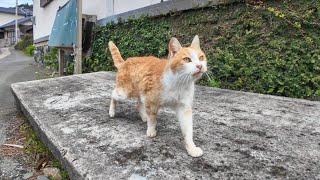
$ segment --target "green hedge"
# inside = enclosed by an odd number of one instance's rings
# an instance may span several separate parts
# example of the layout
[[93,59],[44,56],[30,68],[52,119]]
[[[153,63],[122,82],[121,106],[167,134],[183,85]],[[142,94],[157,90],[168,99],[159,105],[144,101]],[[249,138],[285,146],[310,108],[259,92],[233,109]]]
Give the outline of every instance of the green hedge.
[[183,45],[188,45],[196,34],[200,36],[201,45],[208,58],[209,76],[204,76],[199,83],[203,85],[211,85],[229,89],[300,98],[318,98],[320,94],[320,2],[313,0],[301,0],[299,1],[269,1],[259,5],[240,3],[199,9],[182,12],[173,12],[165,16],[154,18],[143,17],[136,20],[131,19],[127,22],[118,24],[110,23],[105,26],[97,28],[93,49],[93,53],[91,57],[85,59],[83,64],[85,72],[105,70],[115,70],[110,54],[106,48],[109,40],[113,40],[119,48],[124,57],[152,55],[162,57],[167,56],[167,46],[169,39],[173,36],[177,37]]

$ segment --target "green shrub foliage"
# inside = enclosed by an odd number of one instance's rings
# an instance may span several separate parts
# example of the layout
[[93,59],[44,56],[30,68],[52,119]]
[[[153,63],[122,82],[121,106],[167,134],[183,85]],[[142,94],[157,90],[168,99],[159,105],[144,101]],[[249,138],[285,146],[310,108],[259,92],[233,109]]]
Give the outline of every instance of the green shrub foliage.
[[133,18],[129,19],[127,23],[117,23],[119,24],[110,23],[105,26],[97,28],[95,36],[96,36],[93,46],[93,53],[92,57],[84,59],[83,66],[84,64],[83,71],[114,70],[113,62],[108,49],[106,49],[109,41],[110,40],[114,41],[120,50],[123,57],[146,56],[151,55],[161,57],[166,55],[167,51],[167,46],[169,34],[169,24],[163,19],[151,19],[146,17],[142,17],[137,20]]
[[37,48],[35,46],[31,45],[25,48],[25,54],[29,56],[34,56],[34,50]]
[[24,35],[21,39],[21,41],[20,41],[13,47],[17,50],[23,50],[23,51],[29,46],[33,45],[33,36],[29,34]]
[[182,12],[173,12],[163,16],[154,18],[143,17],[136,20],[131,19],[127,22],[121,22],[117,24],[110,23],[105,26],[97,28],[93,48],[93,55],[84,59],[84,71],[88,72],[104,70],[115,70],[110,53],[106,48],[109,40],[113,40],[119,48],[124,58],[135,56],[146,56],[150,55],[166,58],[169,39],[173,36],[178,38],[182,44],[189,45],[194,35],[199,34],[202,48],[207,55],[209,68],[209,76],[204,76],[200,84],[236,90],[240,90],[275,95],[303,98],[320,97],[320,1],[301,0],[297,1],[269,1],[259,5],[240,3],[199,9]]
[[53,70],[58,71],[59,66],[58,61],[58,49],[56,48],[50,48],[50,51],[46,54],[44,55],[45,65],[53,68]]

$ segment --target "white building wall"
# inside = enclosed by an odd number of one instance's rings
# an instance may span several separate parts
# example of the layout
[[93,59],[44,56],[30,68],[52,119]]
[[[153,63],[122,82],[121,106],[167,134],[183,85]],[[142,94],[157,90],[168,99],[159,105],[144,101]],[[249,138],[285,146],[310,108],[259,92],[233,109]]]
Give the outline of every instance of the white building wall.
[[35,16],[35,24],[33,27],[33,33],[34,31],[33,38],[34,40],[47,36],[51,33],[51,28],[52,28],[56,13],[59,8],[59,6],[63,6],[68,0],[55,0],[53,1],[45,7],[44,8],[40,7],[40,0],[33,0],[33,16]]
[[[112,0],[114,3],[114,11],[112,15],[118,14],[132,10],[140,8],[151,5],[156,4],[161,2],[161,0]],[[163,0],[166,1],[168,0]]]
[[[15,14],[4,13],[0,12],[0,26],[10,22],[16,19]],[[18,15],[18,17],[19,19],[24,17],[25,16]]]
[[109,13],[107,9],[108,5],[108,1],[111,1],[109,0],[83,0],[83,7],[82,5],[83,10],[83,14],[92,15],[96,15],[98,20],[106,17],[109,16],[110,12]]
[[[92,15],[96,15],[98,20],[109,16],[121,13],[143,7],[158,3],[162,0],[83,0],[83,14]],[[33,28],[34,35],[33,36],[34,40],[47,36],[51,33],[51,31],[54,21],[56,13],[59,8],[59,6],[63,6],[69,0],[55,0],[51,2],[46,6],[44,8],[40,7],[40,0],[33,0],[33,14],[35,17],[35,24]]]

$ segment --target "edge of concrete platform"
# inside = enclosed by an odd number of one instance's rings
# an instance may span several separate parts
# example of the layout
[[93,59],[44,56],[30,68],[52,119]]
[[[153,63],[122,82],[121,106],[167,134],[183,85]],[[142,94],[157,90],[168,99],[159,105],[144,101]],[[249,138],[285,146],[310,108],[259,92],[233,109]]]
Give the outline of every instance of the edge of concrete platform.
[[25,104],[23,100],[19,97],[14,90],[14,84],[18,84],[20,83],[15,83],[11,85],[11,90],[15,100],[15,104],[18,110],[22,112],[24,114],[34,130],[43,142],[49,149],[54,156],[62,165],[67,171],[72,179],[83,179],[83,178],[68,161],[64,159],[64,155],[65,151],[61,148],[57,146],[55,146],[53,142],[54,142],[52,138],[47,136],[47,135],[42,128],[41,130],[41,126],[42,125],[38,126],[33,116],[31,115],[34,114],[30,110]]
[[[43,142],[49,149],[54,156],[62,165],[68,172],[70,177],[72,177],[72,179],[83,179],[83,178],[78,172],[64,157],[64,154],[67,152],[62,148],[54,145],[55,140],[51,137],[49,137],[44,131],[46,130],[41,129],[41,123],[39,127],[35,119],[33,119],[37,117],[31,114],[35,114],[26,106],[26,104],[21,98],[15,88],[15,86],[21,85],[32,82],[51,81],[57,79],[55,78],[50,78],[48,79],[44,79],[29,81],[14,83],[10,85],[10,88],[13,96],[15,100],[15,104],[18,110],[22,112],[25,115],[32,127],[38,135]],[[63,79],[67,79],[71,77],[79,77],[89,75],[93,73],[88,73],[86,74],[80,74],[69,76],[58,77],[58,78]],[[103,71],[99,72],[94,72],[97,74],[103,74],[108,75],[115,76],[115,72],[110,72]]]

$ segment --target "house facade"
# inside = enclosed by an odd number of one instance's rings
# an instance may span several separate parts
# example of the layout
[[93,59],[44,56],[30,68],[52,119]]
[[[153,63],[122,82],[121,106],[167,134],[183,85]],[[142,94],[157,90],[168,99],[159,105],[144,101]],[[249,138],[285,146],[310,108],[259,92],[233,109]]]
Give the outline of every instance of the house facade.
[[[1,26],[16,19],[15,12],[15,8],[8,8],[0,7],[0,26]],[[25,11],[24,13],[20,8],[18,11],[18,18],[24,18],[26,15]]]
[[[0,33],[2,30],[2,36],[0,36],[0,47],[3,47],[10,46],[15,43],[16,40],[15,35],[15,20],[1,26],[0,27]],[[29,16],[24,18],[18,19],[18,41],[26,34],[31,34],[31,36],[33,32],[32,27],[32,17]]]
[[[15,43],[16,39],[15,34],[15,22],[16,18],[15,13],[16,9],[14,8],[6,8],[0,7],[0,47],[9,46],[10,46]],[[24,33],[31,33],[32,35],[32,21],[31,23],[32,15],[32,11],[27,10],[19,7],[18,12],[18,41]]]
[[[69,1],[67,0],[33,0],[33,9],[34,19],[33,32],[34,44],[37,46],[46,45],[48,41],[57,11],[61,7]],[[110,0],[82,0],[83,4],[82,13],[88,15],[96,15],[98,20],[103,18],[125,12],[147,6],[161,2],[161,0]]]

